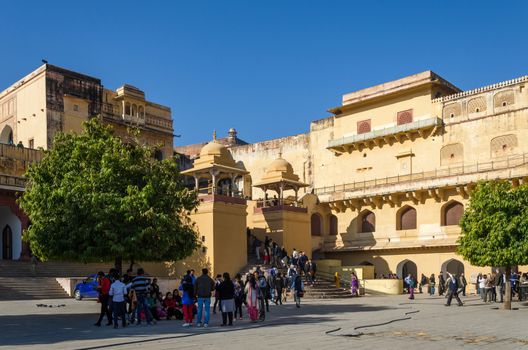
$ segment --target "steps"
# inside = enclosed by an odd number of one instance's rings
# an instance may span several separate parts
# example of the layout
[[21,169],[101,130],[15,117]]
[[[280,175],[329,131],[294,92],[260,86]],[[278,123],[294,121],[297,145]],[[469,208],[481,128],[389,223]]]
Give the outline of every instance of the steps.
[[[305,292],[304,299],[325,299],[350,298],[352,297],[351,293],[349,289],[341,288],[336,288],[333,282],[327,281],[323,279],[317,279],[314,286],[308,285],[303,276],[303,280],[305,284]],[[244,277],[247,272],[253,272],[257,266],[260,266],[262,271],[267,275],[268,271],[271,267],[262,265],[256,263],[256,257],[250,256],[248,259],[248,263],[240,272]],[[286,268],[279,268],[279,271],[286,275],[287,270]]]
[[55,279],[50,277],[0,277],[0,300],[27,300],[50,299],[70,298]]
[[91,263],[87,264],[68,262],[38,262],[35,267],[28,261],[0,260],[0,277],[85,277],[89,275],[94,274],[100,271],[108,272],[111,267],[111,264],[99,263]]
[[85,277],[89,275],[94,274],[101,270],[107,272],[111,268],[110,264],[100,264],[94,263],[88,264],[65,262],[39,262],[35,267],[28,261],[0,260],[0,300],[26,300],[47,299],[70,298],[64,290],[56,280],[56,278]]

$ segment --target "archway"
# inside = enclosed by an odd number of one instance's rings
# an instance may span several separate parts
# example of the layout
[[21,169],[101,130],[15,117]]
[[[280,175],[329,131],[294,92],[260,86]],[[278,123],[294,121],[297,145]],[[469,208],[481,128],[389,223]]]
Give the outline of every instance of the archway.
[[417,268],[416,264],[412,261],[407,259],[405,259],[397,265],[397,269],[396,271],[398,278],[404,279],[406,277],[410,274],[414,276],[415,277],[417,277]]
[[316,213],[315,213],[311,215],[311,235],[314,236],[321,236],[322,232],[322,220],[320,214]]
[[8,206],[0,206],[0,227],[2,230],[2,238],[0,241],[0,245],[1,259],[12,260],[19,260],[22,250],[22,225],[20,220],[11,210]]
[[464,267],[463,263],[456,259],[452,258],[444,262],[441,267],[441,271],[444,276],[445,276],[447,272],[452,273],[450,274],[455,274],[458,276],[462,273],[464,273]]
[[5,144],[12,144],[14,143],[13,138],[13,133],[12,128],[8,125],[6,125],[0,134],[0,143]]

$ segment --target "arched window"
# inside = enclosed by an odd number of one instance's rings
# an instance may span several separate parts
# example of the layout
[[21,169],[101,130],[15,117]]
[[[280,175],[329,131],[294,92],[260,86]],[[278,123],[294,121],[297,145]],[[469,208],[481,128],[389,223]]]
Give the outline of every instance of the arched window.
[[139,106],[138,111],[139,117],[142,118],[144,117],[144,110],[143,106]]
[[375,232],[375,214],[369,210],[364,210],[366,211],[361,212],[358,217],[358,232],[362,233],[371,232]]
[[154,152],[154,158],[159,161],[162,161],[163,159],[163,152],[161,150],[157,149]]
[[454,201],[450,201],[443,206],[441,212],[441,225],[444,226],[455,225],[459,225],[459,223],[464,211],[463,206],[460,202]]
[[13,138],[13,133],[12,128],[8,125],[6,125],[3,129],[0,135],[0,143],[6,144],[10,144],[12,145],[14,143]]
[[314,213],[311,217],[311,235],[314,236],[320,236],[322,233],[322,221],[321,217],[318,213]]
[[129,102],[126,102],[125,105],[125,115],[131,115],[131,106]]
[[330,214],[328,215],[329,225],[329,235],[337,235],[338,231],[338,221],[337,216],[333,215],[334,214]]
[[408,230],[417,228],[417,218],[416,209],[410,206],[403,206],[397,213],[397,230]]
[[137,105],[133,104],[132,107],[132,114],[130,115],[134,116],[137,116]]

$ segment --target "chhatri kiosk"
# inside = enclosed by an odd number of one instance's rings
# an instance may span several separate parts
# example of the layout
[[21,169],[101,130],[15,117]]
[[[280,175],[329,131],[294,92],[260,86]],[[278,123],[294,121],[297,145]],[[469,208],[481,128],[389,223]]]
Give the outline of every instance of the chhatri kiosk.
[[244,177],[248,172],[238,167],[229,150],[217,141],[215,132],[213,139],[200,150],[199,158],[195,160],[193,168],[183,171],[182,174],[194,177],[195,181],[195,188],[199,194],[198,198],[200,202],[196,212],[191,214],[191,219],[196,223],[197,229],[202,245],[201,249],[186,261],[189,267],[197,269],[207,267],[215,274],[226,272],[232,273],[237,272],[247,264],[247,245],[246,226],[247,204],[237,186],[237,181]]
[[[279,154],[279,157],[271,162],[267,168],[265,173],[261,180],[252,186],[262,189],[265,194],[265,199],[257,201],[253,211],[253,233],[262,240],[267,235],[280,245],[283,245],[290,253],[294,247],[299,251],[303,251],[307,252],[308,256],[312,256],[312,245],[310,231],[310,221],[307,209],[299,199],[298,196],[299,189],[308,186],[308,185],[299,181],[299,176],[294,173],[292,165]],[[274,197],[268,198],[268,191],[275,192]]]

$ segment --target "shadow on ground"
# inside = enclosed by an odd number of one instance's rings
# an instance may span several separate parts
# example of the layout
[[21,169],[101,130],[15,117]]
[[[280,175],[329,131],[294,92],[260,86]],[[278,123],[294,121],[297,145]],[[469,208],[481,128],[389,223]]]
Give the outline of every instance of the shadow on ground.
[[160,321],[157,325],[151,326],[143,325],[139,327],[134,325],[124,328],[115,329],[103,326],[99,328],[92,325],[97,319],[98,314],[60,314],[32,315],[0,316],[0,345],[7,346],[42,345],[70,341],[97,340],[104,342],[106,339],[105,345],[85,347],[80,349],[96,349],[114,346],[186,337],[196,336],[218,332],[224,332],[237,331],[252,328],[263,328],[284,325],[318,323],[336,320],[344,313],[373,312],[400,309],[396,307],[372,306],[357,304],[323,304],[307,304],[298,309],[292,304],[272,307],[269,317],[266,321],[259,323],[251,323],[246,319],[242,321],[237,321],[234,327],[214,327],[220,323],[220,315],[212,316],[211,327],[206,330],[202,328],[182,328],[182,321]]

